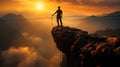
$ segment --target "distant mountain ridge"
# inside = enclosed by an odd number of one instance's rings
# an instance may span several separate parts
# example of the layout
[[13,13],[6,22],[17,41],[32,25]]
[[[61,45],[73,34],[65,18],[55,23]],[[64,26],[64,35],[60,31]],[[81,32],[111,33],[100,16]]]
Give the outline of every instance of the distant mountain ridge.
[[4,50],[9,48],[11,46],[16,46],[14,47],[23,46],[27,46],[31,44],[27,41],[26,37],[25,39],[24,37],[21,33],[21,31],[23,28],[29,26],[26,24],[29,24],[25,18],[23,17],[25,16],[20,15],[12,14],[14,13],[10,13],[5,15],[1,17],[0,18],[0,50]]
[[115,16],[113,17],[117,16],[116,17],[118,16],[119,18],[120,14],[120,11],[115,11],[117,12],[114,12],[110,14],[106,15],[109,16]]
[[83,20],[92,21],[105,21],[116,20],[120,20],[120,11],[117,11],[106,15],[100,16],[94,16],[96,15],[90,16],[88,17]]
[[80,29],[85,28],[85,30],[89,32],[87,29],[91,29],[93,33],[94,32],[98,30],[111,29],[113,29],[120,28],[119,24],[120,26],[120,11],[117,11],[109,14],[98,16],[93,15],[85,18],[79,21],[82,22],[84,22],[79,26],[82,28]]
[[1,21],[2,20],[12,27],[17,30],[20,30],[24,28],[29,25],[28,21],[26,19],[23,15],[18,15],[13,13],[10,13],[6,14],[4,16],[0,17]]

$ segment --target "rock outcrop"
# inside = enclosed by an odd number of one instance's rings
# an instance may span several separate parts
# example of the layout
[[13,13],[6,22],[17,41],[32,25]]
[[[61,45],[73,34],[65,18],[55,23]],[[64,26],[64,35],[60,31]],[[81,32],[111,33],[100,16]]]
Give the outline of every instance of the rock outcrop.
[[65,65],[68,67],[120,67],[120,39],[116,37],[106,37],[91,35],[89,34],[85,31],[83,31],[79,29],[67,27],[54,27],[52,30],[52,35],[57,47],[60,51],[66,55],[67,64]]

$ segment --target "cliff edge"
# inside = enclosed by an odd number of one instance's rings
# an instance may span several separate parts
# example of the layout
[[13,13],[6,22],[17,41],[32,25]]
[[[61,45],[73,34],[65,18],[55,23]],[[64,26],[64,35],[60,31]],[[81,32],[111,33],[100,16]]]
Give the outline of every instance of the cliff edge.
[[[91,35],[87,33],[89,32],[83,31],[79,29],[68,27],[54,27],[51,32],[55,43],[56,43],[57,48],[63,53],[66,55],[66,61],[67,61],[65,66],[70,67],[120,67],[120,38],[116,37],[106,37]],[[64,65],[61,66],[64,67]]]

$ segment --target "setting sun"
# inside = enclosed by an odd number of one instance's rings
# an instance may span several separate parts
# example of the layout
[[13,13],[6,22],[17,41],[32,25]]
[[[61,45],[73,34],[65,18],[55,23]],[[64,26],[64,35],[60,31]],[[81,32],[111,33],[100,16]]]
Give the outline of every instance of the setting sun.
[[43,8],[43,4],[37,4],[36,7],[38,10],[42,10]]

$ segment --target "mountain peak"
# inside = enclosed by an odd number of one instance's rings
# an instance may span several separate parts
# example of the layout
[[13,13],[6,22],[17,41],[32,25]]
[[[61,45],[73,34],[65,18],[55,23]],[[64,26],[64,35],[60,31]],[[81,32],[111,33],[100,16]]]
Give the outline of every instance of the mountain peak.
[[20,30],[21,28],[21,30],[30,24],[28,22],[26,19],[23,15],[19,14],[21,15],[12,13],[8,13],[4,15],[5,16],[0,17],[0,19],[4,21],[6,23],[13,28],[17,30]]
[[114,12],[112,13],[119,13],[120,15],[120,11],[116,11]]
[[6,14],[0,18],[7,20],[5,19],[10,20],[25,20],[25,17],[24,16],[20,14],[8,13]]
[[114,12],[107,15],[108,16],[120,16],[120,11],[116,11]]

